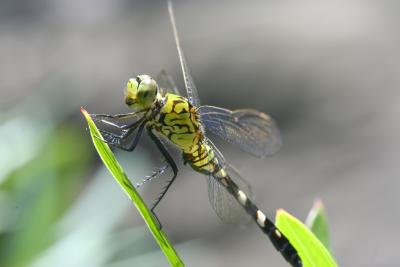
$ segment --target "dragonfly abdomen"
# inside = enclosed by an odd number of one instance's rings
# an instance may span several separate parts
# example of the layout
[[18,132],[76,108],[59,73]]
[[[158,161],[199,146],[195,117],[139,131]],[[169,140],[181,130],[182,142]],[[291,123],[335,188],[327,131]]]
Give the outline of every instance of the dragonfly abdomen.
[[185,159],[189,162],[193,169],[197,171],[213,177],[230,193],[254,220],[262,231],[268,236],[275,247],[284,257],[289,262],[294,266],[298,267],[302,266],[301,260],[295,249],[288,240],[276,227],[273,222],[269,220],[265,214],[251,201],[244,191],[240,189],[236,183],[230,178],[229,173],[220,163],[212,148],[206,143],[200,143],[195,146],[196,150],[189,154],[184,155]]
[[302,262],[295,248],[290,243],[286,237],[278,230],[273,222],[269,220],[265,214],[251,201],[244,191],[240,189],[236,183],[230,178],[228,170],[224,168],[218,160],[218,158],[215,154],[214,150],[206,143],[200,143],[195,146],[196,149],[191,154],[184,154],[185,159],[189,162],[193,169],[206,175],[212,176],[215,179],[229,192],[253,219],[261,230],[267,235],[275,247],[292,266],[300,267],[302,266]]
[[193,145],[190,153],[184,153],[184,157],[186,162],[188,162],[195,171],[202,173],[206,175],[210,175],[217,174],[222,171],[222,167],[221,167],[215,154],[213,149],[207,144],[199,141],[198,143]]
[[276,227],[273,222],[269,220],[265,214],[259,209],[237,185],[229,176],[229,175],[223,168],[218,172],[219,176],[214,174],[214,178],[218,180],[220,184],[224,186],[230,194],[234,196],[238,202],[255,221],[260,229],[267,235],[275,247],[292,266],[300,267],[302,266],[302,262],[295,248],[291,245],[289,241]]

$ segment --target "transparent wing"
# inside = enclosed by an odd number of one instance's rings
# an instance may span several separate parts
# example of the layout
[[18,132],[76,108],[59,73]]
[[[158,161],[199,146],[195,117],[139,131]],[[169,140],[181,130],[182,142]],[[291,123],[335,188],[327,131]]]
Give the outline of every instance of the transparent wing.
[[[252,220],[245,210],[229,192],[213,177],[209,175],[208,180],[208,190],[209,200],[214,210],[218,216],[224,223],[244,225],[249,224]],[[247,196],[252,196],[251,187],[231,166],[227,165],[226,169],[228,173],[231,178]]]
[[161,70],[156,79],[158,84],[162,90],[170,91],[171,92],[175,94],[180,95],[180,93],[174,81],[170,75],[164,70]]
[[[245,225],[250,223],[252,221],[250,216],[246,212],[245,210],[229,192],[212,176],[207,176],[208,190],[208,194],[210,203],[214,210],[218,216],[224,223]],[[205,142],[213,148],[215,154],[218,159],[219,163],[224,167],[230,177],[248,197],[253,198],[251,187],[240,175],[232,166],[226,163],[222,155],[219,151],[210,140],[206,139]]]
[[188,98],[191,104],[196,107],[200,106],[199,98],[198,95],[197,90],[189,71],[183,51],[181,47],[177,30],[174,13],[172,4],[171,0],[168,0],[168,9],[172,27],[175,41],[177,49],[181,67]]
[[138,125],[143,121],[144,117],[144,112],[135,112],[137,113],[119,114],[115,115],[97,114],[89,114],[95,123],[101,134],[104,140],[108,143],[122,148],[128,148],[132,143],[135,137],[134,133]]
[[202,124],[206,131],[209,131],[217,135],[231,144],[237,145],[243,150],[257,157],[268,156],[278,151],[282,144],[280,133],[273,119],[264,113],[249,109],[245,109],[232,111],[227,109],[211,106],[201,106],[198,110]]

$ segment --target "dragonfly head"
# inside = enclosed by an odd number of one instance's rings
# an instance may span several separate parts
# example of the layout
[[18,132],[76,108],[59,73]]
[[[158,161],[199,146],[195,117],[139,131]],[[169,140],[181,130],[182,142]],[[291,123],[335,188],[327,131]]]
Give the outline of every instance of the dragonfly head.
[[149,109],[157,97],[158,90],[158,86],[155,80],[153,80],[150,76],[146,75],[139,75],[135,78],[128,79],[126,90],[125,102],[128,106],[128,107],[138,111],[142,110]]

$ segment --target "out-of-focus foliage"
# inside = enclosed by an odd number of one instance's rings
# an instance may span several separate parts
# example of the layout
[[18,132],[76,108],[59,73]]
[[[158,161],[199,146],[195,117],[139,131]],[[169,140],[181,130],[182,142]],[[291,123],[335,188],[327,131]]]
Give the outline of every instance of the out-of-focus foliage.
[[[26,266],[37,256],[55,241],[55,224],[69,208],[79,193],[84,181],[81,177],[88,173],[92,156],[87,141],[82,134],[82,130],[78,125],[71,123],[56,124],[39,113],[40,105],[33,113],[19,114],[0,123],[0,136],[4,137],[0,158],[11,163],[2,166],[0,182],[0,266]],[[26,150],[20,147],[21,143],[26,145]],[[19,161],[21,164],[12,164]],[[63,112],[62,107],[58,112]],[[24,155],[25,151],[29,156]]]
[[313,205],[313,206],[309,212],[305,222],[305,224],[321,242],[327,249],[331,251],[328,223],[325,208],[321,200],[316,200]]
[[[71,205],[79,193],[81,186],[86,181],[81,178],[89,171],[91,156],[89,145],[78,125],[67,123],[56,127],[45,136],[46,140],[29,161],[9,172],[0,184],[0,212],[1,216],[0,227],[0,266],[25,266],[36,256],[52,244],[56,238],[54,225]],[[6,158],[7,155],[0,155]]]

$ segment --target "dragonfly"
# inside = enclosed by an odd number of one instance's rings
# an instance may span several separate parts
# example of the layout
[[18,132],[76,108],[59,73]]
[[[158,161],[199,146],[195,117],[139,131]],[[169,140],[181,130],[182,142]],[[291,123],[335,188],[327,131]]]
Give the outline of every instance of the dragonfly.
[[285,236],[265,214],[253,203],[251,189],[248,183],[243,179],[235,168],[226,161],[223,155],[208,137],[208,133],[213,133],[228,142],[257,157],[262,157],[274,154],[280,147],[282,143],[280,133],[273,119],[265,113],[250,109],[230,110],[214,106],[200,105],[197,89],[190,73],[187,62],[180,44],[173,8],[171,0],[167,0],[168,10],[181,68],[187,97],[182,96],[170,76],[164,70],[159,74],[157,80],[164,83],[166,87],[160,87],[155,79],[148,75],[140,75],[129,79],[126,86],[125,103],[134,112],[123,114],[110,115],[104,114],[91,114],[92,118],[99,126],[103,141],[114,147],[129,151],[133,151],[138,144],[143,132],[146,131],[168,164],[145,178],[143,182],[149,181],[165,171],[166,167],[170,167],[174,173],[151,208],[152,212],[170,188],[178,174],[178,168],[167,146],[167,142],[182,151],[184,163],[189,164],[193,170],[206,176],[208,183],[208,194],[211,205],[221,220],[227,223],[246,224],[253,219],[258,226],[269,238],[274,246],[291,265],[297,267],[302,266],[302,262],[296,250]]

